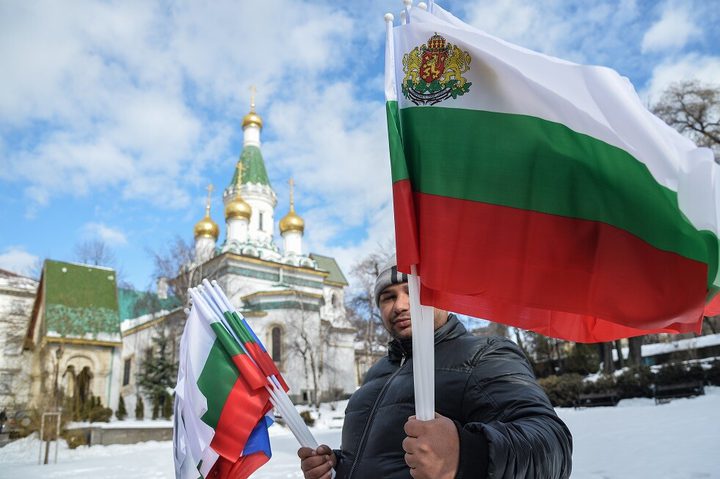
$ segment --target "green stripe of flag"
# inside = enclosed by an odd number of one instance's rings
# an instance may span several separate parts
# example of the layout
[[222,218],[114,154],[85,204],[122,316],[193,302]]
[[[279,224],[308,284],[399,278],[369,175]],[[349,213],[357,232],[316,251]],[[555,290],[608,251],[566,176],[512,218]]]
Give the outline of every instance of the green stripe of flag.
[[396,130],[390,126],[393,182],[410,177],[414,191],[606,223],[632,233],[658,249],[674,252],[691,259],[707,263],[709,267],[708,283],[711,288],[717,272],[718,238],[710,231],[699,231],[687,221],[678,206],[677,193],[657,183],[645,165],[623,150],[589,136],[575,132],[564,125],[524,115],[435,107],[416,107],[397,110],[397,102],[388,102],[388,120],[399,117],[399,131],[412,140],[402,145],[405,154],[392,154],[393,144],[400,139],[392,137]]
[[216,428],[220,418],[221,413],[228,396],[236,381],[239,374],[236,367],[233,363],[230,355],[224,348],[220,339],[216,339],[210,351],[201,373],[197,381],[198,388],[206,399],[208,409],[201,419],[209,426],[214,429]]

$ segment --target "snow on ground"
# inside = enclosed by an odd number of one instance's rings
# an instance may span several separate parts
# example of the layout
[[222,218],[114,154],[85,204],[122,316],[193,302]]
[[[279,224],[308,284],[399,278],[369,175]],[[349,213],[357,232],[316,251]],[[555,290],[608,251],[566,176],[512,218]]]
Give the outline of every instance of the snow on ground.
[[[720,478],[720,456],[717,449],[720,444],[720,387],[707,387],[705,396],[674,400],[668,404],[656,405],[650,399],[636,399],[621,401],[618,406],[582,409],[559,408],[558,413],[567,424],[574,436],[573,479],[646,479],[654,478],[671,479]],[[142,444],[86,447],[70,450],[63,444],[60,449],[58,463],[45,466],[37,465],[39,442],[33,438],[24,438],[0,449],[0,478],[71,478],[76,479],[93,478],[121,479],[141,477],[170,479],[174,477],[172,461],[172,444],[168,442],[147,442]],[[301,478],[296,455],[297,444],[291,433],[281,426],[273,425],[270,430],[274,456],[269,463],[253,475],[253,479],[288,479]],[[337,417],[342,415],[343,403],[335,411],[325,408],[312,431],[319,442],[338,447],[341,437]]]

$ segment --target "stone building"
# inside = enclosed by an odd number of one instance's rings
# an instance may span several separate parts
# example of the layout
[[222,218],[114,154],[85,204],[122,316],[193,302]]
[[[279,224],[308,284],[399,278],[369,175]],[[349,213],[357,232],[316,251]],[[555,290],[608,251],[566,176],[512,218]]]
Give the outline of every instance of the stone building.
[[24,343],[28,364],[30,368],[30,406],[39,408],[68,407],[78,411],[93,397],[99,398],[103,405],[116,409],[118,403],[121,346],[120,325],[115,271],[109,268],[45,260],[37,292],[27,326]]
[[36,280],[15,274],[4,270],[0,270],[0,410],[12,412],[28,402],[30,398],[30,365],[27,360],[27,355],[22,352],[29,319],[35,299],[38,284]]

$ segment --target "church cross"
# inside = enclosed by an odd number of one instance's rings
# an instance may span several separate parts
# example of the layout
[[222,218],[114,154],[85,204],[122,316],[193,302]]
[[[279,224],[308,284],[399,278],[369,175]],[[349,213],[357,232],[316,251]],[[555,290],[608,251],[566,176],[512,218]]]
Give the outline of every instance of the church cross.
[[255,103],[256,87],[253,85],[250,86],[251,96],[251,112],[255,112]]
[[294,182],[293,178],[290,178],[288,182],[290,189],[290,210],[294,212]]
[[206,189],[208,191],[206,203],[206,215],[209,216],[211,200],[211,195],[214,188],[212,184],[209,184]]

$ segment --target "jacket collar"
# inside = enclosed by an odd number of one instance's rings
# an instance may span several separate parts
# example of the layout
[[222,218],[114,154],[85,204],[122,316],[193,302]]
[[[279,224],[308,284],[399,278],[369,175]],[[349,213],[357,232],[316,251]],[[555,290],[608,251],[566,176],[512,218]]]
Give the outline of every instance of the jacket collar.
[[[434,344],[436,345],[441,342],[456,338],[466,333],[466,329],[454,314],[449,314],[447,322],[435,331],[434,336]],[[412,338],[406,339],[393,339],[388,346],[388,354],[389,360],[393,362],[400,361],[403,356],[408,357],[412,357]]]

